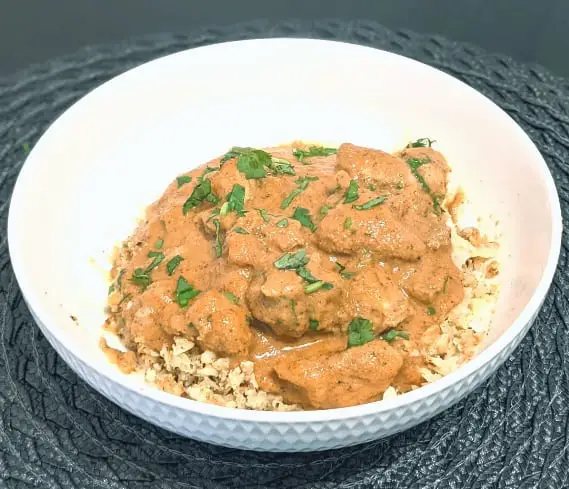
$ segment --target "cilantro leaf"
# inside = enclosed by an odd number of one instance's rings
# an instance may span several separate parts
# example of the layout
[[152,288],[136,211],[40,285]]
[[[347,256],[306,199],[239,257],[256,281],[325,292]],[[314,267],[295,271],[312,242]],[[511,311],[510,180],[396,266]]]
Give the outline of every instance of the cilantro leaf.
[[282,218],[284,219],[279,220],[276,224],[277,227],[284,228],[288,227],[288,219],[286,218]]
[[364,318],[358,317],[351,321],[348,327],[348,347],[360,346],[365,344],[371,341],[375,338],[373,331],[373,326],[372,322]]
[[221,160],[222,164],[230,159],[235,158],[237,159],[237,169],[244,174],[247,179],[257,179],[266,177],[267,173],[266,168],[272,164],[271,155],[265,151],[247,147],[233,147]]
[[394,341],[397,337],[408,340],[410,338],[409,337],[408,333],[394,329],[390,329],[381,336],[385,341],[390,342]]
[[166,267],[167,272],[169,276],[172,276],[174,272],[178,266],[184,259],[180,255],[176,255],[171,259],[167,262]]
[[282,202],[280,208],[284,210],[289,206],[296,196],[297,196],[306,189],[311,181],[316,181],[320,179],[317,177],[305,176],[307,177],[302,177],[298,178],[296,182],[298,187],[292,191]]
[[352,207],[357,210],[368,210],[374,207],[383,203],[386,199],[386,197],[382,196],[373,199],[361,205],[353,205]]
[[309,328],[313,331],[317,331],[319,326],[319,322],[318,321],[314,319],[310,319],[309,322]]
[[435,307],[431,306],[430,305],[427,309],[427,314],[431,316],[435,315],[436,314],[436,310]]
[[440,198],[441,199],[445,197],[434,193],[422,175],[418,172],[418,168],[430,162],[429,158],[422,159],[414,158],[408,158],[406,161],[410,168],[411,172],[414,176],[424,191],[430,196],[433,201],[433,205],[435,214],[439,215],[441,212]]
[[182,176],[177,177],[177,188],[179,188],[186,184],[191,182],[192,181],[192,177],[186,175],[182,175]]
[[279,269],[284,270],[295,270],[306,265],[309,261],[309,259],[306,255],[306,249],[302,249],[294,253],[286,253],[274,262],[274,266]]
[[344,203],[350,203],[356,201],[359,197],[358,191],[359,189],[358,182],[355,180],[351,180],[349,184],[348,188],[345,194]]
[[227,202],[223,204],[220,211],[220,215],[224,216],[233,211],[239,213],[244,210],[245,188],[239,184],[235,184],[230,192],[227,197]]
[[431,140],[430,138],[420,138],[415,141],[409,143],[408,147],[416,148],[419,147],[431,147],[435,140]]
[[270,216],[268,212],[264,209],[256,209],[259,213],[264,222],[269,222],[270,220]]
[[205,179],[197,185],[193,190],[190,196],[183,205],[183,214],[186,215],[190,210],[195,208],[201,204],[211,193],[211,183],[209,179]]
[[307,227],[313,232],[317,229],[313,222],[310,216],[308,209],[299,207],[297,207],[291,217],[296,220],[300,222],[303,227]]
[[239,234],[243,234],[244,235],[249,234],[249,232],[243,228],[241,227],[238,227],[234,228],[234,231]]
[[311,274],[311,273],[305,266],[301,266],[296,269],[296,273],[303,279],[310,283],[317,282],[320,280],[315,277]]
[[193,287],[184,277],[179,277],[177,283],[175,294],[175,301],[183,308],[187,307],[189,301],[199,295],[201,292]]
[[296,175],[294,167],[290,162],[284,159],[273,157],[271,157],[271,163],[268,165],[274,175]]
[[337,148],[328,148],[321,146],[311,146],[308,150],[300,149],[293,149],[293,154],[298,161],[304,164],[310,164],[305,162],[305,158],[313,157],[318,156],[327,156],[332,155],[337,153]]
[[318,282],[313,282],[308,285],[306,285],[304,289],[306,294],[310,294],[315,292],[321,289],[328,290],[332,289],[333,287],[332,283],[321,281],[316,281]]
[[130,282],[142,288],[142,290],[146,290],[146,289],[152,282],[151,276],[149,272],[144,269],[139,267],[134,270],[133,274],[130,279]]
[[165,255],[161,252],[151,251],[147,254],[148,258],[153,258],[153,260],[150,265],[146,268],[146,272],[149,273],[157,267],[163,260]]
[[343,224],[344,229],[350,229],[352,225],[352,218],[349,216],[347,216],[344,222],[344,226]]

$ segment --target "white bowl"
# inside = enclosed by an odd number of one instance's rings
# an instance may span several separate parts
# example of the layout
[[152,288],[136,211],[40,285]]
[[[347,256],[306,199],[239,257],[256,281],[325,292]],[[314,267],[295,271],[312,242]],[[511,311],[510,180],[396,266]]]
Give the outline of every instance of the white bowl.
[[[13,267],[29,309],[50,343],[79,376],[112,401],[140,417],[181,435],[230,447],[269,451],[304,451],[334,448],[370,441],[409,428],[448,408],[486,379],[511,354],[532,324],[550,286],[559,254],[562,225],[559,202],[553,180],[541,155],[520,127],[492,102],[456,79],[420,63],[380,50],[335,42],[298,39],[275,39],[226,43],[177,53],[140,66],[100,86],[69,109],[47,130],[29,156],[19,176],[12,199],[8,224],[9,246]],[[237,410],[209,405],[169,395],[144,384],[139,376],[121,374],[98,349],[107,291],[106,275],[113,246],[132,232],[136,219],[177,174],[204,162],[234,145],[263,147],[302,138],[335,144],[345,141],[391,150],[416,137],[434,137],[453,168],[453,178],[462,184],[480,216],[492,215],[500,222],[501,238],[502,291],[486,349],[458,370],[436,382],[393,399],[344,409],[286,413]]]

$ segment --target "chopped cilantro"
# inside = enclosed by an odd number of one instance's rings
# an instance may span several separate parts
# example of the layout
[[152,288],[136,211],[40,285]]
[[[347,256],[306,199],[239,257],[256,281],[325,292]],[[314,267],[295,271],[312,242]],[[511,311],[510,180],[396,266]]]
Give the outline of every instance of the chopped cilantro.
[[445,196],[438,195],[434,193],[422,175],[418,172],[418,168],[430,162],[429,158],[422,159],[414,158],[407,158],[407,164],[409,165],[411,172],[419,183],[423,190],[430,196],[433,201],[433,205],[435,214],[439,215],[441,212],[441,206],[439,200]]
[[296,180],[297,186],[283,201],[280,206],[283,210],[287,208],[291,203],[294,199],[297,196],[306,189],[311,181],[316,181],[320,179],[317,177],[305,176],[307,177],[301,177]]
[[228,291],[224,291],[223,294],[225,297],[235,304],[237,304],[239,303],[239,299],[232,293]]
[[391,329],[386,332],[382,334],[381,338],[388,342],[392,342],[394,340],[399,337],[400,338],[408,340],[410,338],[409,337],[408,333],[394,329]]
[[308,209],[299,207],[296,207],[293,214],[291,217],[296,220],[300,222],[303,227],[307,227],[313,232],[317,229],[313,222],[310,216]]
[[311,146],[308,150],[298,149],[293,149],[293,154],[298,161],[304,164],[309,164],[303,160],[306,158],[318,156],[329,156],[337,153],[337,149],[333,148],[328,148],[320,146]]
[[244,210],[245,188],[239,184],[235,184],[230,192],[227,197],[227,201],[222,206],[220,211],[220,215],[224,216],[233,211],[236,211],[238,214]]
[[207,165],[203,172],[198,178],[198,183],[202,183],[205,179],[205,176],[208,175],[208,174],[219,170],[219,168],[212,168],[208,166]]
[[157,267],[163,260],[165,255],[161,252],[151,251],[147,254],[148,258],[152,258],[153,260],[150,265],[146,268],[146,272],[149,273]]
[[273,157],[271,157],[271,163],[268,165],[274,175],[282,175],[280,174],[289,175],[296,175],[294,167],[290,162],[284,159]]
[[286,218],[282,218],[284,219],[279,220],[276,224],[277,227],[284,228],[288,227],[288,219]]
[[214,246],[216,257],[221,257],[222,253],[222,245],[220,237],[220,222],[218,218],[212,219],[216,229],[216,231],[215,246]]
[[22,147],[23,151],[27,154],[30,153],[31,149],[30,144],[28,142],[24,142],[22,145]]
[[182,175],[182,176],[177,177],[177,188],[179,188],[186,184],[191,182],[192,178],[192,177],[186,175]]
[[431,316],[435,315],[436,314],[436,310],[433,306],[429,306],[427,309],[427,314]]
[[167,262],[166,267],[167,272],[169,276],[172,276],[174,272],[179,265],[184,259],[180,255],[176,255],[171,259]]
[[315,277],[311,274],[311,272],[304,266],[302,266],[298,268],[297,267],[296,272],[301,278],[310,283],[317,282],[320,280]]
[[117,276],[115,282],[110,285],[108,291],[108,295],[111,295],[116,289],[121,290],[122,286],[122,279],[123,277],[126,272],[126,270],[122,269]]
[[332,283],[321,281],[317,281],[309,284],[310,285],[306,285],[304,289],[306,294],[310,294],[315,292],[321,289],[328,290],[332,289],[333,287]]
[[139,267],[135,269],[131,278],[130,279],[131,283],[141,287],[144,291],[152,282],[152,280],[149,272],[144,269]]
[[359,190],[358,186],[358,182],[355,180],[351,180],[350,182],[344,198],[344,203],[350,203],[357,200],[359,197],[358,190]]
[[320,215],[324,217],[325,216],[327,215],[330,209],[331,208],[327,205],[323,205],[320,209],[319,211]]
[[351,321],[348,327],[348,347],[361,346],[371,341],[375,338],[373,331],[373,325],[371,321],[364,318],[358,317]]
[[158,249],[161,249],[163,247],[164,241],[163,239],[158,239],[155,243],[154,247]]
[[199,295],[201,292],[193,287],[190,283],[188,283],[184,277],[179,277],[177,283],[175,294],[175,301],[183,308],[187,307],[189,301]]
[[448,280],[449,282],[449,276],[446,276],[444,281],[442,290],[443,294],[446,294],[447,290]]
[[398,182],[396,185],[396,189],[400,190],[404,189],[405,186],[403,182]]
[[211,183],[209,179],[205,179],[197,185],[193,190],[191,195],[185,202],[183,206],[183,214],[186,215],[190,210],[195,208],[201,204],[211,193]]
[[309,261],[309,259],[306,255],[306,249],[302,249],[294,253],[286,253],[274,262],[274,266],[279,269],[284,270],[295,270],[306,265]]
[[344,225],[343,224],[344,229],[350,229],[352,225],[352,218],[349,216],[345,218]]
[[241,227],[238,227],[234,228],[234,231],[239,234],[243,234],[244,235],[249,234],[249,232],[243,228]]
[[207,195],[205,199],[206,200],[211,203],[215,205],[219,203],[220,199],[215,194],[211,193]]
[[319,326],[319,322],[317,320],[311,319],[309,321],[309,328],[313,331],[317,331]]
[[382,196],[373,199],[361,205],[353,205],[352,207],[357,210],[368,210],[374,207],[383,203],[386,199],[386,197]]
[[110,294],[114,293],[115,289],[115,285],[114,283],[110,285],[108,289],[108,295],[112,295]]
[[432,140],[428,138],[420,138],[415,141],[409,143],[408,147],[416,148],[419,147],[431,147],[435,140]]
[[270,216],[268,212],[264,209],[256,209],[259,213],[264,222],[269,222],[270,220]]

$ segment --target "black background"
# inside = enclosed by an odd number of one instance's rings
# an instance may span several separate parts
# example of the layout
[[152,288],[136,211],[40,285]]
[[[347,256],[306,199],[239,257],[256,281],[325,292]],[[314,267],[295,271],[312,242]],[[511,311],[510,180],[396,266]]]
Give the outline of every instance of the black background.
[[0,75],[17,71],[31,64],[72,52],[87,44],[111,43],[137,36],[161,32],[186,33],[197,27],[214,24],[224,25],[236,22],[262,18],[271,20],[332,18],[376,20],[391,29],[405,28],[424,33],[435,33],[454,40],[470,42],[491,51],[507,54],[522,62],[542,64],[556,75],[569,76],[568,28],[569,18],[569,1],[564,0],[216,0],[0,0]]

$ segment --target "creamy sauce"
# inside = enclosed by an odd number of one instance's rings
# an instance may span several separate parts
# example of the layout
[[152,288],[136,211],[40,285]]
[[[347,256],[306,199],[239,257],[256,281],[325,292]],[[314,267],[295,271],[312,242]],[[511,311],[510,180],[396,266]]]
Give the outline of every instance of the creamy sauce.
[[465,296],[461,274],[451,259],[450,231],[441,205],[446,195],[448,166],[443,156],[429,147],[411,147],[394,155],[345,143],[338,150],[322,156],[295,157],[292,147],[268,148],[256,167],[258,152],[235,153],[213,161],[200,168],[179,177],[148,210],[146,220],[122,248],[114,264],[109,323],[115,326],[127,347],[136,352],[144,348],[158,351],[164,346],[170,346],[175,336],[187,337],[202,347],[237,361],[248,359],[254,362],[257,381],[262,389],[282,395],[286,401],[318,410],[376,401],[390,384],[402,392],[420,385],[425,331],[442,321]]

